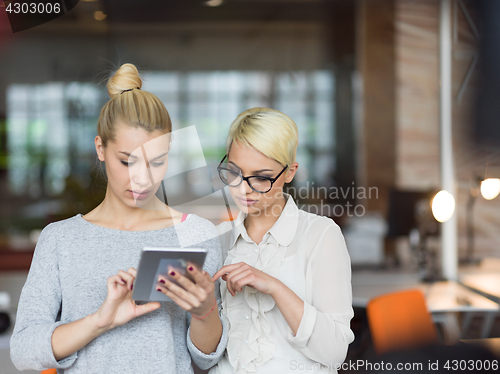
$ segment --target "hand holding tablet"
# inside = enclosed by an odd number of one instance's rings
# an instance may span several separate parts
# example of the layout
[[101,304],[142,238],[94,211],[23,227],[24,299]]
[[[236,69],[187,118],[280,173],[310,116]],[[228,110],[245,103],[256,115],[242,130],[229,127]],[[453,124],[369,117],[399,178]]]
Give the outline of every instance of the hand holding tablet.
[[196,267],[201,273],[206,255],[206,249],[200,248],[167,248],[145,247],[142,251],[136,281],[134,287],[132,298],[137,301],[172,301],[172,299],[161,292],[157,291],[159,285],[161,287],[160,279],[168,280],[176,285],[184,288],[178,281],[178,276],[174,277],[169,273],[173,272],[182,275],[194,282],[194,278],[186,269],[188,263]]

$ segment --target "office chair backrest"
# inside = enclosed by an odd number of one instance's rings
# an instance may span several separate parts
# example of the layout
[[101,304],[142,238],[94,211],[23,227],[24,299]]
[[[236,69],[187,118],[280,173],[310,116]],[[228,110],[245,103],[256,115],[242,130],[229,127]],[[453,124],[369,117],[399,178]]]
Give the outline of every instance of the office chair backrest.
[[392,351],[417,347],[438,342],[437,332],[431,316],[427,310],[424,296],[420,290],[408,290],[399,292],[390,293],[379,296],[370,300],[367,306],[367,315],[374,348],[377,353],[381,354]]

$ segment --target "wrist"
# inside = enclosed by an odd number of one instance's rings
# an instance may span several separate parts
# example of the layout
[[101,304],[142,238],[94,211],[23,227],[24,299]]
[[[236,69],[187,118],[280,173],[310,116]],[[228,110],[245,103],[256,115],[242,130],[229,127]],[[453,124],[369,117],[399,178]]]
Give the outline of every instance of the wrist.
[[104,323],[100,320],[99,315],[99,311],[96,312],[86,317],[87,321],[92,332],[97,336],[102,334],[112,329],[113,327],[111,323]]
[[275,298],[275,296],[281,293],[286,286],[279,280],[275,278],[273,278],[274,280],[272,284],[271,289],[269,294],[274,298]]
[[218,306],[217,301],[218,300],[214,299],[214,303],[212,304],[212,308],[207,312],[204,315],[198,316],[192,313],[191,314],[193,319],[202,320],[207,319],[212,313],[213,315],[214,310],[218,310]]

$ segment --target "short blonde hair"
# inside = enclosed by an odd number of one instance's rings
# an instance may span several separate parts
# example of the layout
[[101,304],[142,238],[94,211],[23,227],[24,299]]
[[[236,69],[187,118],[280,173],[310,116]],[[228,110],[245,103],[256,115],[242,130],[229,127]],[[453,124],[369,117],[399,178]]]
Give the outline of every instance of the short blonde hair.
[[122,122],[134,128],[141,127],[149,133],[159,130],[165,133],[171,132],[172,128],[171,120],[168,112],[164,105],[158,97],[148,92],[141,90],[142,82],[137,69],[133,64],[128,63],[122,65],[108,81],[107,87],[110,100],[105,104],[100,113],[97,126],[97,131],[102,141],[103,146],[107,146],[107,142],[115,140],[116,131],[115,126],[118,121]]
[[277,110],[261,107],[257,107],[246,110],[237,117],[230,126],[229,133],[226,144],[226,152],[228,155],[234,141],[238,141],[245,146],[251,146],[268,157],[277,161],[284,166],[289,166],[295,161],[298,142],[298,130],[294,121],[288,116]]

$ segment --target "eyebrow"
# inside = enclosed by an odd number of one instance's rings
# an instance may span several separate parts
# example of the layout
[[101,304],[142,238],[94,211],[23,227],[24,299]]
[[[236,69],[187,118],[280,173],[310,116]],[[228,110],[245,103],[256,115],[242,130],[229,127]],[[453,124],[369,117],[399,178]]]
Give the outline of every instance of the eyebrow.
[[[124,151],[120,151],[118,152],[128,156],[129,157],[133,158],[137,158],[137,156],[132,155],[129,153]],[[160,155],[156,157],[151,159],[150,161],[153,161],[164,156],[168,154],[168,152],[164,152],[166,153]]]
[[[272,172],[274,171],[270,169],[259,169],[261,170],[256,170],[251,173],[254,173],[267,172],[267,171]],[[229,163],[234,165],[236,167],[241,170],[242,169],[233,162],[229,161]]]

